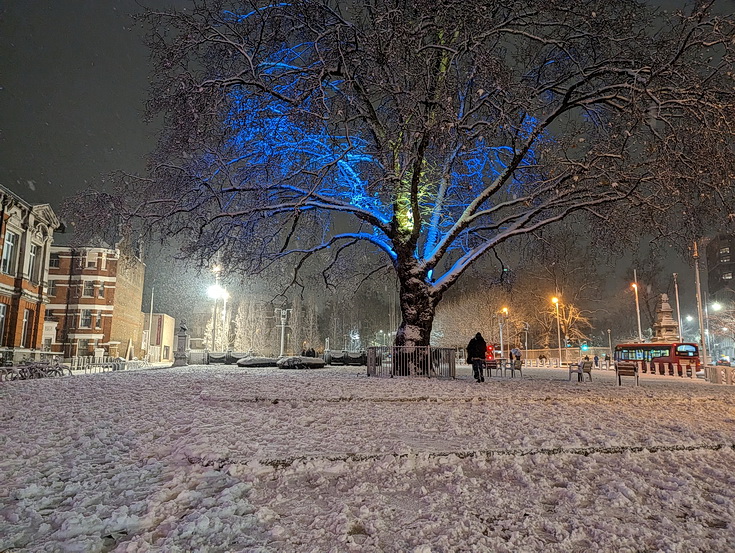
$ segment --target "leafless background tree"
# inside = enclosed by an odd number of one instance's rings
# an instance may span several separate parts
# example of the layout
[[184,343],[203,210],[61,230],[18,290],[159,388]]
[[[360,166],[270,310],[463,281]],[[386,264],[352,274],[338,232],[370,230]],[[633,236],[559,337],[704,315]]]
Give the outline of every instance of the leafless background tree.
[[598,218],[597,229],[606,236],[646,231],[660,237],[699,232],[710,222],[732,216],[733,48],[733,15],[715,15],[716,2],[696,1],[680,12],[665,14],[628,0],[442,0],[377,0],[371,1],[301,0],[285,3],[210,0],[194,2],[194,9],[168,13],[149,11],[146,15],[154,63],[149,114],[162,119],[164,130],[146,176],[121,175],[113,194],[87,192],[74,207],[97,212],[95,222],[118,222],[175,238],[185,255],[205,260],[222,251],[231,271],[260,272],[285,259],[297,272],[316,260],[327,282],[343,277],[345,267],[367,274],[389,268],[399,278],[402,321],[395,340],[399,344],[428,344],[437,304],[470,266],[505,244],[576,215]]

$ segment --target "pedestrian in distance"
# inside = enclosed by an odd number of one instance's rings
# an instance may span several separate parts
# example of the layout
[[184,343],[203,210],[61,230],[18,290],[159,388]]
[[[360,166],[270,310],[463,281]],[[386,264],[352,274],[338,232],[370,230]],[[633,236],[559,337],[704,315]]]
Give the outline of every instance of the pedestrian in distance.
[[598,355],[596,354],[593,359],[594,360],[594,364],[595,368],[599,368],[599,361],[600,359]]
[[511,351],[511,361],[515,359],[516,360],[521,360],[521,351],[518,347],[514,347]]
[[487,345],[480,332],[478,332],[470,341],[467,347],[467,361],[472,364],[474,378],[478,382],[484,382],[483,368],[484,366],[485,354]]

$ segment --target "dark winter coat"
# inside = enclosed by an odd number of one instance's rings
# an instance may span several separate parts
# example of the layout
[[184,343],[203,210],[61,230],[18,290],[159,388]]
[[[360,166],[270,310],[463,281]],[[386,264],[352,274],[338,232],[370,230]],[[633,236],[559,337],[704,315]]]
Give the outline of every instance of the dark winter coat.
[[470,361],[473,359],[485,359],[486,347],[486,343],[480,333],[477,333],[474,338],[471,339],[467,347],[467,360]]

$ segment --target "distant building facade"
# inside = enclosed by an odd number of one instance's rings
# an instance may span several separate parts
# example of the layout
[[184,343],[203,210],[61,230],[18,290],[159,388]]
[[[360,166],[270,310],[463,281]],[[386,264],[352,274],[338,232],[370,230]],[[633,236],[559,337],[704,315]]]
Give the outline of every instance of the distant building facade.
[[708,292],[711,300],[732,302],[735,298],[735,253],[735,235],[718,235],[709,241],[706,247],[706,255],[708,275]]
[[153,313],[152,317],[149,313],[145,314],[143,335],[144,333],[143,348],[146,349],[147,360],[152,363],[169,361],[173,362],[174,358],[176,325],[174,318],[166,314],[160,313]]
[[5,360],[21,360],[41,348],[44,326],[45,307],[48,300],[45,291],[47,284],[49,257],[55,231],[63,226],[48,204],[32,205],[7,188],[0,186],[0,303],[0,353]]
[[141,347],[144,317],[142,310],[143,287],[145,264],[124,245],[113,248],[101,242],[87,247],[52,246],[49,261],[47,320],[49,324],[43,346],[55,352],[62,352],[65,357],[93,355],[106,355],[130,358],[137,356]]

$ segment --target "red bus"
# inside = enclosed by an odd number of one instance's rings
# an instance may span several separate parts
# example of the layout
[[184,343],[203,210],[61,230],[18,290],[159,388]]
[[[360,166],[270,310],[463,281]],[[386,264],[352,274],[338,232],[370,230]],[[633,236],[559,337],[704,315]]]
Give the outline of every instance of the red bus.
[[633,361],[637,363],[640,371],[644,373],[668,375],[691,376],[690,372],[693,368],[695,372],[700,369],[700,360],[697,344],[691,343],[632,343],[615,345],[614,361]]

